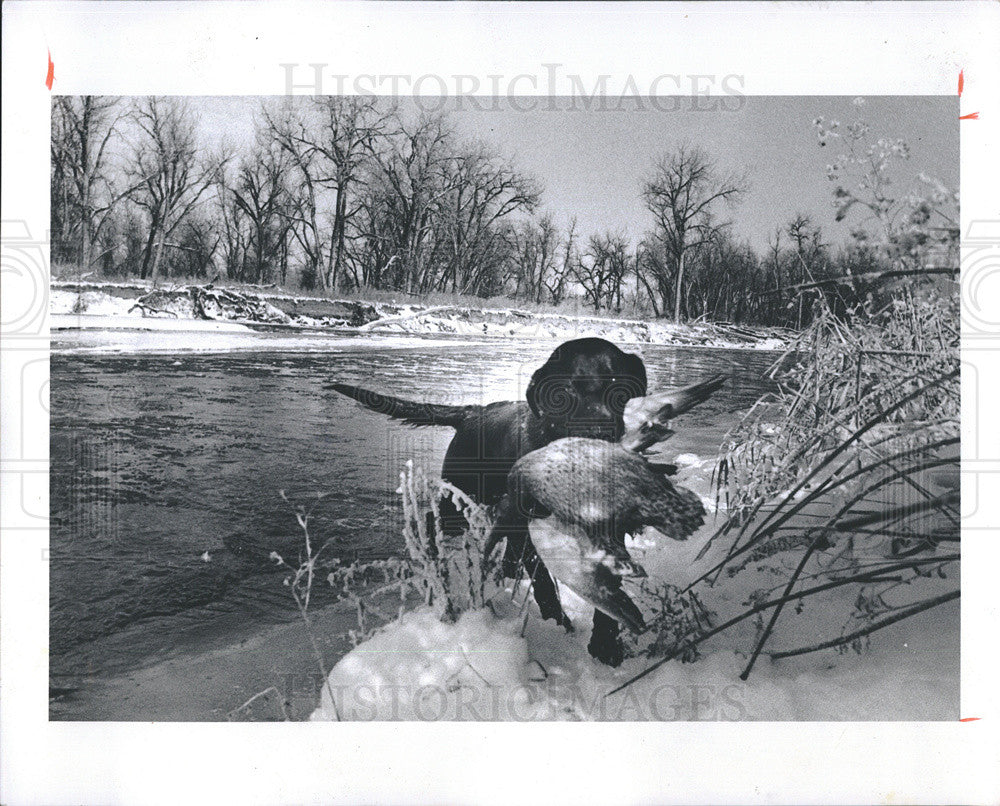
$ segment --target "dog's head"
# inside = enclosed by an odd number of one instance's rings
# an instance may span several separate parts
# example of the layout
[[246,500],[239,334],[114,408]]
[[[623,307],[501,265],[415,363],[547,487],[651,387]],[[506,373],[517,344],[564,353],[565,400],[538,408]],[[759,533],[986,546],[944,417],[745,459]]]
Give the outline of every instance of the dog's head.
[[626,353],[608,341],[598,338],[583,338],[564,343],[555,350],[543,366],[534,373],[526,392],[527,401],[533,413],[544,421],[552,436],[583,436],[614,441],[619,439],[624,431],[623,415],[628,399],[646,396],[647,378],[643,360],[637,355]]

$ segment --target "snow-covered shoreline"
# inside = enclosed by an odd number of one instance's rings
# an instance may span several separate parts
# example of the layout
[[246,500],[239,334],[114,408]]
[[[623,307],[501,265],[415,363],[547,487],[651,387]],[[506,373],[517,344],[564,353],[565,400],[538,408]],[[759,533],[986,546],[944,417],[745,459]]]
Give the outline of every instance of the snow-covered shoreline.
[[[465,612],[455,624],[444,624],[428,606],[408,612],[341,657],[330,673],[311,721],[806,721],[951,720],[959,718],[959,607],[955,604],[923,613],[872,635],[870,648],[861,654],[830,649],[776,661],[762,658],[746,682],[740,680],[757,629],[752,619],[707,641],[697,662],[669,661],[647,676],[616,693],[610,693],[655,662],[637,655],[616,669],[598,663],[587,651],[593,609],[563,586],[559,591],[564,608],[576,627],[572,634],[541,618],[524,584],[497,597],[490,609]],[[644,549],[631,548],[655,574],[682,584],[701,565],[690,560],[704,541],[680,544],[647,532]],[[799,614],[785,616],[778,645],[807,645],[829,628],[829,612],[841,611],[852,593],[838,589]],[[743,581],[726,583],[710,593],[709,602],[721,620],[742,609],[753,575]],[[704,562],[715,560],[715,551]]]
[[788,347],[792,333],[772,328],[748,328],[724,324],[679,325],[659,320],[640,320],[519,310],[515,308],[471,308],[448,305],[434,306],[301,297],[278,292],[249,289],[230,289],[251,300],[265,312],[265,318],[254,320],[239,317],[239,313],[219,307],[213,308],[210,320],[197,315],[184,288],[161,290],[162,302],[150,308],[135,304],[152,289],[142,283],[79,283],[52,281],[49,303],[52,330],[105,329],[227,331],[256,326],[299,331],[350,334],[462,337],[482,339],[566,340],[584,335],[599,336],[620,344],[649,344],[731,349],[779,350]]
[[497,617],[488,611],[466,612],[456,624],[444,624],[427,607],[408,613],[344,656],[331,672],[311,721],[802,721],[954,720],[958,717],[957,605],[949,612],[922,615],[880,636],[866,655],[827,652],[778,662],[762,662],[746,682],[739,680],[747,656],[719,642],[695,663],[672,661],[618,693],[610,693],[654,661],[636,657],[614,670],[590,659],[585,646],[589,630],[585,613],[575,613],[579,627],[572,635],[532,614],[524,636],[518,634],[524,620],[515,612]]
[[[559,597],[575,628],[571,633],[541,617],[524,581],[515,586],[509,583],[491,598],[489,608],[465,612],[455,624],[443,623],[431,608],[420,607],[389,623],[337,661],[329,675],[311,720],[410,721],[790,721],[947,720],[959,718],[959,608],[957,603],[927,611],[872,634],[866,651],[828,649],[773,661],[762,657],[745,683],[739,678],[758,634],[758,621],[749,618],[703,642],[697,662],[672,660],[616,694],[609,693],[654,663],[641,651],[649,636],[635,640],[633,655],[616,669],[601,664],[588,653],[593,608],[563,584]],[[650,580],[684,587],[726,555],[725,541],[716,541],[701,558],[697,557],[719,523],[711,517],[688,541],[674,541],[651,529],[626,539],[630,554],[647,570]],[[775,650],[807,646],[839,633],[841,616],[851,612],[857,588],[844,586],[822,593],[783,616],[773,642]],[[775,585],[773,571],[762,565],[698,590],[699,598],[720,624],[745,611],[752,596]],[[714,459],[667,451],[661,456],[681,466],[676,481],[701,496],[709,514],[716,510],[711,494]],[[629,592],[643,607],[657,607],[653,600],[642,601],[638,588]]]

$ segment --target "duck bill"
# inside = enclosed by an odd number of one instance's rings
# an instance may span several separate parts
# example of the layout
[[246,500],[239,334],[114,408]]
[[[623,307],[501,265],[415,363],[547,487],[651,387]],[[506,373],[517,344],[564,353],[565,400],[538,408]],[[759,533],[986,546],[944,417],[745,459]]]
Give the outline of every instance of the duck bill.
[[652,411],[651,419],[661,422],[665,421],[684,413],[706,400],[728,380],[728,376],[724,374],[717,374],[708,379],[682,388],[669,390],[665,392],[647,397]]
[[649,395],[641,400],[636,416],[639,424],[627,432],[621,439],[621,444],[628,450],[639,452],[643,451],[655,444],[666,440],[675,433],[668,427],[671,419],[690,410],[708,398],[728,380],[728,376],[724,374],[717,374],[703,381],[687,386]]

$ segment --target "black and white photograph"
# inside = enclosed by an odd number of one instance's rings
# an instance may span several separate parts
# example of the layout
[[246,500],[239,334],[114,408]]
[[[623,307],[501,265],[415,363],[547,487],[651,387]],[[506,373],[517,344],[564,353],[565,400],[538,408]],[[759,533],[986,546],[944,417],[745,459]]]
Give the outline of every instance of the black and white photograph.
[[342,804],[996,803],[999,776],[995,571],[1000,561],[1000,427],[993,415],[1000,367],[1000,205],[996,192],[1000,57],[990,41],[1000,9],[986,0],[899,2],[343,2],[15,0],[4,5],[0,375],[0,804]]
[[50,713],[54,720],[946,720],[959,718],[958,97],[752,97],[725,93],[706,97],[469,99],[335,96],[269,98],[53,96],[52,105],[52,238]]

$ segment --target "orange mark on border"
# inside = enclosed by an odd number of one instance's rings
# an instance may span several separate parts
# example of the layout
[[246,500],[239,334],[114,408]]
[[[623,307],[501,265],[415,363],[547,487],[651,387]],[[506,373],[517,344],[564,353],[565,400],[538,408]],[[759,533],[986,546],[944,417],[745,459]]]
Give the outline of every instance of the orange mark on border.
[[964,88],[964,70],[960,70],[958,81],[958,95],[961,96]]
[[976,113],[972,113],[965,115],[959,117],[960,120],[979,120],[979,112],[974,112]]
[[958,721],[963,722],[967,722],[978,721],[982,718],[973,717],[969,717],[971,718],[962,718]]
[[48,51],[48,61],[47,72],[45,82],[47,89],[51,91],[54,80],[54,64],[52,60],[50,51]]

